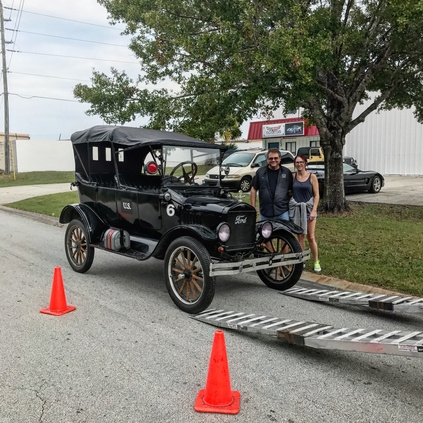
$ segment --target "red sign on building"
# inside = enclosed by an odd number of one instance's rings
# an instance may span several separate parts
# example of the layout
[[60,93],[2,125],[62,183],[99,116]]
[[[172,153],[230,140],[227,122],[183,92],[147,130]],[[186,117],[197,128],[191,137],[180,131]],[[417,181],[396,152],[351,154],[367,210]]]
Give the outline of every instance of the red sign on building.
[[308,126],[304,118],[286,118],[284,119],[279,119],[251,122],[249,127],[248,140],[259,140],[267,138],[276,138],[298,136],[318,136],[319,134],[316,126],[312,125]]

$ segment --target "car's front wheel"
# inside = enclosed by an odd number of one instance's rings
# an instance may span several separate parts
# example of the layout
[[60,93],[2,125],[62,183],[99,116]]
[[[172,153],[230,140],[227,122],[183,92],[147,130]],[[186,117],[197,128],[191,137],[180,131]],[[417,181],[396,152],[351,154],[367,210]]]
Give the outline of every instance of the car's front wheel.
[[78,219],[73,219],[68,225],[65,234],[65,250],[67,259],[73,270],[80,273],[84,273],[88,271],[93,263],[94,255],[94,248],[89,246],[86,226]]
[[[285,290],[294,286],[300,278],[303,270],[303,263],[299,263],[297,264],[280,266],[256,271],[261,280],[269,287],[278,290]],[[269,253],[282,253],[286,254],[293,253],[297,253],[302,251],[301,246],[294,235],[286,231],[276,231],[265,245],[262,252]]]
[[185,312],[194,314],[205,310],[211,303],[213,299],[215,291],[215,279],[209,276],[210,261],[210,257],[204,246],[192,237],[181,237],[171,243],[166,253],[164,266],[166,287],[171,298],[176,305]]
[[380,176],[376,175],[377,176],[374,176],[372,180],[370,190],[368,190],[372,193],[379,193],[382,187],[382,181]]

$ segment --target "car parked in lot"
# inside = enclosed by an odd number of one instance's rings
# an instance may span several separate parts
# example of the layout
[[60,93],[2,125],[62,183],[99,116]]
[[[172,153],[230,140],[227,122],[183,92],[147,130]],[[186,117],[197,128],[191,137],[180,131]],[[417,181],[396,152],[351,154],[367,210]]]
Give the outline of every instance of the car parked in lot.
[[321,147],[299,147],[297,151],[297,156],[301,156],[304,155],[309,163],[314,162],[324,162],[324,155],[323,148]]
[[[373,171],[363,171],[346,163],[343,163],[343,171],[344,187],[345,193],[367,192],[374,193],[379,193],[384,185],[384,177],[379,172]],[[325,179],[324,164],[318,164],[312,163],[307,166],[307,170],[316,174],[318,180],[321,194],[323,193],[324,181]]]
[[71,135],[75,161],[75,181],[72,185],[78,188],[79,203],[66,205],[60,214],[60,222],[67,225],[64,244],[67,260],[74,271],[85,274],[93,264],[95,250],[98,249],[143,261],[150,258],[163,259],[165,284],[171,299],[183,311],[196,314],[207,308],[213,300],[216,282],[215,277],[256,271],[260,279],[271,288],[285,290],[296,284],[302,274],[303,264],[310,256],[309,250],[303,252],[295,236],[302,229],[290,222],[272,221],[256,221],[256,209],[249,204],[237,200],[219,184],[211,186],[204,183],[204,176],[216,162],[221,161],[225,147],[197,140],[181,134],[129,127],[104,125],[77,132]]
[[[221,166],[216,166],[206,173],[205,179],[205,183],[210,186],[217,185],[219,179],[222,186],[232,191],[239,191],[246,192],[250,191],[253,177],[259,168],[267,163],[267,150],[256,150],[252,149],[250,150],[236,151],[224,159]],[[281,164],[294,172],[294,155],[290,152],[285,150],[281,150]]]

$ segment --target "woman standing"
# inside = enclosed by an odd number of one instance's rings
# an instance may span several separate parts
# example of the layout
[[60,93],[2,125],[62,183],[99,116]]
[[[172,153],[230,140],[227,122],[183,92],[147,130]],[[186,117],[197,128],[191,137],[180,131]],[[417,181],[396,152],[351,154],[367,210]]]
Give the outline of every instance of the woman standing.
[[309,246],[314,262],[314,272],[321,272],[321,269],[318,256],[318,248],[315,236],[315,231],[317,215],[317,209],[319,201],[319,187],[317,178],[315,174],[306,171],[307,159],[304,155],[294,157],[294,165],[297,171],[294,175],[293,186],[293,196],[290,201],[290,218],[295,223],[303,228],[303,233],[298,235],[298,240],[303,250],[305,249],[305,236],[307,236]]

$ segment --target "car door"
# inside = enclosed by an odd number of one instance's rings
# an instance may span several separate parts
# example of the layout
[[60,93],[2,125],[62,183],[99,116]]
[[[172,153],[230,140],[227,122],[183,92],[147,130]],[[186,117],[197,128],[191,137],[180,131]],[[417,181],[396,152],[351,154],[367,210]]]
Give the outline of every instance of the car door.
[[141,181],[134,183],[127,181],[128,177],[126,175],[125,180],[126,183],[121,185],[121,189],[117,190],[117,204],[119,216],[122,219],[124,228],[133,233],[142,233],[147,230],[157,230],[161,229],[162,223],[161,217],[160,202],[159,196],[160,192],[159,188],[145,182]]
[[365,189],[366,183],[366,178],[364,174],[358,171],[353,167],[343,162],[344,188],[346,192],[361,191]]

